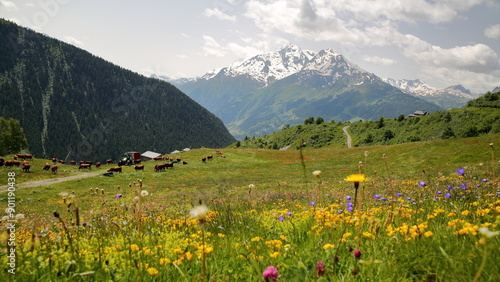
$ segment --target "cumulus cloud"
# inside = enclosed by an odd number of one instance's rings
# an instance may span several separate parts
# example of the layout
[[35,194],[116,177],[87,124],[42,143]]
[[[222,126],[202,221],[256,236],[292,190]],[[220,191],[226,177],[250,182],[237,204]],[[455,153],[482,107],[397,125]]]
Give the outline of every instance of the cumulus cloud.
[[495,39],[500,41],[500,24],[499,24],[488,27],[484,31],[484,35],[489,38]]
[[389,58],[380,57],[376,56],[364,56],[363,59],[364,61],[378,65],[385,66],[389,66],[393,65],[397,63],[397,61]]
[[204,15],[210,18],[211,17],[213,17],[221,20],[225,20],[233,22],[237,21],[236,20],[236,16],[232,16],[225,13],[216,8],[211,9],[207,8],[204,12]]
[[64,41],[70,44],[80,47],[84,45],[83,42],[73,37],[69,36],[65,36],[64,39]]
[[6,10],[9,11],[16,11],[18,10],[17,5],[13,2],[5,0],[1,0],[3,1],[0,1],[0,6]]

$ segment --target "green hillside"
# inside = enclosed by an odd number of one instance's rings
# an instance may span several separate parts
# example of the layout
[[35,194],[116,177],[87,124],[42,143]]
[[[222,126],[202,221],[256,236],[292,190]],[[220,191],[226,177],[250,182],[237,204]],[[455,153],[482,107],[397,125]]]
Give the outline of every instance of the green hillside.
[[5,20],[0,20],[0,112],[0,116],[18,119],[27,136],[30,152],[36,156],[48,158],[95,159],[117,158],[124,151],[144,151],[149,150],[164,152],[187,147],[223,147],[235,141],[223,124],[217,117],[195,102],[171,84],[159,80],[147,78],[112,64],[83,50],[18,26]]
[[345,146],[346,138],[342,130],[344,126],[349,126],[348,130],[352,136],[354,146],[381,145],[397,144],[410,142],[471,137],[500,133],[500,111],[496,106],[500,92],[495,93],[487,93],[483,96],[470,102],[468,107],[461,109],[454,109],[446,111],[439,111],[425,116],[415,117],[410,117],[402,115],[396,118],[386,118],[382,116],[376,120],[360,120],[356,122],[337,122],[333,121],[323,122],[323,117],[311,118],[304,120],[304,124],[291,127],[287,125],[279,132],[257,137],[246,137],[244,141],[233,144],[234,147],[251,148],[282,148],[291,145],[293,149],[304,147],[312,148]]

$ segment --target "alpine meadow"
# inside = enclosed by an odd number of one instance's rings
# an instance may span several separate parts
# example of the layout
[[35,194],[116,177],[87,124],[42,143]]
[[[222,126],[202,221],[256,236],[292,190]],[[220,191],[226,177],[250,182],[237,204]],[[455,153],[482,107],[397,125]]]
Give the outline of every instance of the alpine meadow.
[[312,53],[290,43],[277,51],[258,55],[193,80],[146,77],[118,66],[81,49],[0,18],[0,204],[2,208],[0,240],[0,281],[395,281],[500,281],[500,89],[476,95],[460,85],[436,90],[418,80],[386,80],[361,69],[330,48]]

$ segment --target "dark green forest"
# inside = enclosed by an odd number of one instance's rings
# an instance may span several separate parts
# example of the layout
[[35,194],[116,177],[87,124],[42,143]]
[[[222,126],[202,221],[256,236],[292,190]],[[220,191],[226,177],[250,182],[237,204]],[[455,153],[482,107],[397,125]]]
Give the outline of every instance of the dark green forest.
[[14,154],[20,152],[28,147],[26,137],[23,130],[20,125],[19,121],[12,118],[8,119],[8,120],[0,116],[0,157],[9,154]]
[[295,126],[286,126],[279,132],[257,137],[246,137],[244,141],[239,141],[231,145],[231,147],[249,148],[263,148],[278,149],[288,146],[292,149],[304,148],[313,148],[346,146],[346,137],[342,131],[343,127],[348,126],[348,130],[353,139],[352,146],[387,145],[421,141],[457,138],[475,137],[488,134],[500,134],[500,92],[493,93],[487,92],[486,94],[474,100],[468,102],[467,107],[454,109],[446,111],[439,111],[425,116],[413,117],[401,115],[395,118],[387,118],[381,117],[377,120],[361,120],[357,122],[339,122],[333,121],[325,122],[322,117],[310,117],[304,120],[303,124]]
[[99,160],[118,157],[123,151],[143,151],[150,150],[166,154],[174,149],[208,147],[224,147],[236,141],[218,118],[172,85],[166,82],[145,77],[110,63],[78,48],[0,19],[0,112],[0,116],[18,119],[27,137],[30,152],[37,157],[84,160]]

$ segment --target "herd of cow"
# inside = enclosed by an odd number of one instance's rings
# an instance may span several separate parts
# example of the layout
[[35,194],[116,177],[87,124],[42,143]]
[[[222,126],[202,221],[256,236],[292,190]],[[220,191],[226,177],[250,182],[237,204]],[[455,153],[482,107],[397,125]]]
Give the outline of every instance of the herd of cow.
[[[13,156],[14,160],[5,160],[0,157],[0,167],[21,167],[24,172],[30,172],[31,166],[27,160],[32,160],[33,156],[30,154],[16,154]],[[173,168],[175,163],[181,163],[186,166],[188,163],[180,158],[173,159],[175,158],[164,156],[160,156],[153,159],[156,161],[169,161],[166,163],[157,164],[153,167],[155,172],[159,172],[164,171],[169,168]],[[46,162],[42,169],[46,171],[52,171],[53,175],[58,173],[58,167],[57,163],[65,164],[65,161],[52,158],[52,164]],[[98,168],[102,165],[100,162],[93,163],[92,161],[80,161],[78,169],[91,169],[93,165]],[[120,161],[116,164],[119,166],[109,168],[107,171],[111,176],[113,172],[122,173],[122,166],[127,164]],[[137,171],[144,171],[144,165],[139,164],[141,160],[134,160],[134,169]],[[213,155],[209,155],[201,159],[202,162],[213,159]],[[216,150],[216,154],[224,158],[226,157],[218,150]],[[77,161],[71,160],[69,165],[76,165]],[[112,159],[108,159],[105,164],[109,165],[112,163]],[[22,162],[18,160],[22,158]]]

